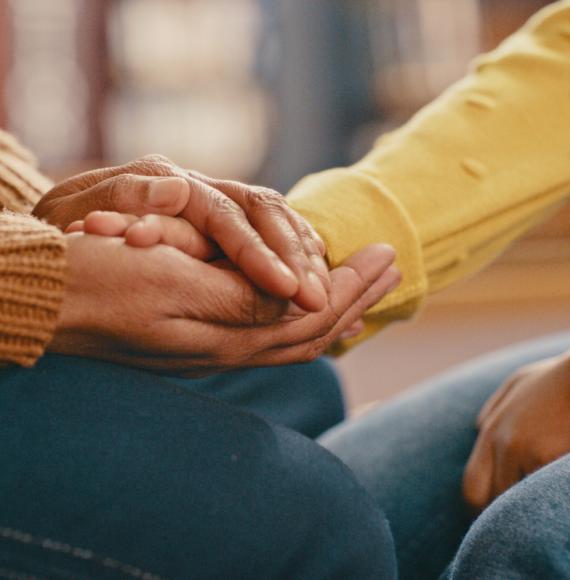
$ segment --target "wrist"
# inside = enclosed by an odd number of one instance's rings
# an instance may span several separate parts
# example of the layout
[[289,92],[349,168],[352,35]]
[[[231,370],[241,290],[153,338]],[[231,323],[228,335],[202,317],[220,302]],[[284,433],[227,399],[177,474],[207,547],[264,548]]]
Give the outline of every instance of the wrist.
[[89,315],[93,310],[93,305],[87,304],[87,299],[92,292],[85,292],[85,288],[89,285],[89,273],[92,266],[89,259],[90,254],[89,249],[84,245],[85,237],[81,234],[70,234],[64,236],[67,248],[67,271],[66,282],[58,315],[55,330],[55,335],[60,336],[85,328],[89,326]]

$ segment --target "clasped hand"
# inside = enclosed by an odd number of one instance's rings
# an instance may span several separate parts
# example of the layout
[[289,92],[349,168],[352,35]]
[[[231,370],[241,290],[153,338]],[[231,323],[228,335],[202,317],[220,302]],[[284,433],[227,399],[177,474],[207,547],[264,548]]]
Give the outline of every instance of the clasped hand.
[[59,184],[41,200],[33,213],[67,231],[69,279],[52,351],[104,359],[153,370],[193,376],[246,366],[266,366],[313,360],[343,333],[359,331],[361,314],[399,284],[399,272],[391,266],[395,254],[389,246],[368,246],[330,274],[323,259],[324,245],[308,222],[290,209],[276,192],[232,182],[213,180],[199,174],[185,171],[161,157],[151,156],[121,167],[88,172]]

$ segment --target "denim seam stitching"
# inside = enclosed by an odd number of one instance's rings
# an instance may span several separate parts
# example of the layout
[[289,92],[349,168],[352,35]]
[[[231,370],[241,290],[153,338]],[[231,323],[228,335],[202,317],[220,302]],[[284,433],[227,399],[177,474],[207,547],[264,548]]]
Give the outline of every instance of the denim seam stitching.
[[39,576],[31,575],[26,574],[0,566],[0,578],[4,578],[8,580],[42,580]]
[[91,562],[105,568],[117,571],[125,575],[135,578],[139,578],[143,580],[164,580],[159,576],[142,570],[138,567],[123,563],[115,559],[98,554],[89,549],[74,547],[69,544],[52,540],[52,539],[40,537],[11,528],[0,526],[0,538],[15,541],[20,543],[39,547],[45,550],[54,552],[64,554],[73,558]]

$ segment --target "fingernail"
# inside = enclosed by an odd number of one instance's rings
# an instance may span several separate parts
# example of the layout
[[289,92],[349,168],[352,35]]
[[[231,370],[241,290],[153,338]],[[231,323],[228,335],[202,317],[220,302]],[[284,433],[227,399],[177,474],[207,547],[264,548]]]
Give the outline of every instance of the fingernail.
[[146,224],[143,220],[139,220],[130,226],[129,227],[127,231],[129,233],[136,232],[145,229]]
[[385,253],[392,255],[393,255],[394,258],[396,256],[396,252],[394,248],[394,247],[389,244],[379,244],[379,245]]
[[159,208],[172,205],[176,203],[183,187],[187,187],[187,183],[184,179],[176,177],[167,177],[154,179],[149,186],[148,201],[149,205]]
[[387,294],[392,292],[397,289],[400,285],[402,280],[402,276],[400,271],[399,269],[395,267],[390,267],[390,271],[392,275],[395,279],[394,280],[388,287],[386,291]]
[[347,340],[356,337],[362,333],[365,327],[364,323],[362,322],[355,324],[349,329],[343,332],[339,337],[340,340]]
[[348,340],[354,338],[359,335],[362,331],[355,332],[357,331],[345,331],[339,336],[339,340]]

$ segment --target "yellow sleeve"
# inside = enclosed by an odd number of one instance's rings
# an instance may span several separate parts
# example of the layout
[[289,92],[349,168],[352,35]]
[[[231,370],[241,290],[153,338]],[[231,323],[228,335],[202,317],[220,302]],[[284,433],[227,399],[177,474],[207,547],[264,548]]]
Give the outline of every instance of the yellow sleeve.
[[403,281],[401,287],[366,314],[366,331],[357,341],[364,340],[392,320],[413,316],[426,294],[440,289],[486,265],[518,237],[553,213],[570,195],[570,0],[550,4],[493,52],[476,60],[467,76],[415,116],[406,126],[380,139],[369,155],[352,167],[331,170],[305,178],[290,192],[289,203],[315,226],[326,243],[332,267],[368,243],[389,242],[396,248]]

